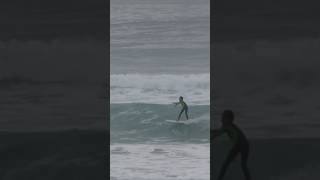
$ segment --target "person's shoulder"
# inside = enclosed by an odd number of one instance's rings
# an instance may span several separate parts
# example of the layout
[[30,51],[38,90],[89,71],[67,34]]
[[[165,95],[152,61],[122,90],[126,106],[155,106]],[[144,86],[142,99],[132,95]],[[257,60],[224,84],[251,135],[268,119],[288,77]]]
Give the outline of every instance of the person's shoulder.
[[235,129],[241,130],[240,129],[236,124],[232,124],[232,127]]

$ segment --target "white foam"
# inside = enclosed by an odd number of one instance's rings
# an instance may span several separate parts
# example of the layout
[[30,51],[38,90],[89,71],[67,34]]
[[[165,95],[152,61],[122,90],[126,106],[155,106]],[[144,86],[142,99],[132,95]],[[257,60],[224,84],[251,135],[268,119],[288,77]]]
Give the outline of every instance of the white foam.
[[210,76],[207,72],[202,74],[190,74],[186,75],[182,74],[158,74],[154,75],[142,74],[112,74],[110,78],[111,78],[111,98],[111,103],[143,103],[162,104],[166,104],[174,102],[177,102],[179,96],[183,96],[185,100],[188,104],[194,104],[198,105],[201,104],[208,105],[210,100]]
[[110,175],[112,180],[131,180],[135,179],[142,180],[195,180],[193,179],[202,180],[208,180],[210,177],[210,144],[187,144],[180,143],[176,144],[112,144],[110,149],[115,149],[120,146],[130,152],[127,154],[111,153]]

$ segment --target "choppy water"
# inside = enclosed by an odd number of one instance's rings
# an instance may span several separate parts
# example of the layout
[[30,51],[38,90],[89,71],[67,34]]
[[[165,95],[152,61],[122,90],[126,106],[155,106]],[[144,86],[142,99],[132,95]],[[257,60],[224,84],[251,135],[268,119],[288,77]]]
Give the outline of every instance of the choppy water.
[[[189,180],[193,179],[202,180],[209,180],[209,108],[210,90],[209,63],[210,21],[209,0],[111,0],[111,46],[110,51],[111,63],[111,82],[110,86],[111,114],[110,130],[111,134],[111,180]],[[181,107],[175,107],[172,103],[177,101],[179,96],[183,96],[188,104],[191,118],[187,124],[175,124],[166,122],[165,120],[176,120]]]
[[210,148],[209,136],[210,132],[209,105],[193,105],[189,106],[190,119],[186,121],[184,116],[180,119],[187,122],[184,124],[177,124],[164,121],[167,119],[176,119],[181,107],[176,107],[172,104],[160,104],[126,103],[124,104],[111,104],[111,120],[110,124],[111,140],[110,150],[111,164],[111,180],[189,180],[193,179],[202,180],[208,180],[210,172],[209,168],[210,166],[209,158]]
[[147,144],[115,144],[111,145],[111,160],[111,179],[114,180],[193,180],[209,180],[210,176],[210,160],[209,155],[210,151],[209,147],[209,143],[202,144],[182,143],[171,143],[167,144],[159,143],[149,143]]
[[111,94],[111,103],[138,103],[161,104],[171,104],[172,102],[176,102],[179,96],[184,96],[184,97],[188,104],[201,105],[208,105],[210,97],[210,77],[209,73],[204,73],[200,74],[155,74],[151,75],[145,74],[111,74],[111,89],[110,87]]
[[111,0],[111,23],[110,28],[111,44],[110,52],[111,58],[111,72],[119,74],[134,73],[147,73],[151,74],[168,73],[209,73],[210,37],[210,17],[209,0],[115,0]]
[[[189,119],[186,124],[177,124],[168,122],[165,120],[175,120],[177,117],[181,107],[175,107],[173,104],[169,105],[141,104],[111,104],[111,120],[110,124],[111,132],[111,142],[126,142],[133,143],[150,141],[176,142],[209,142],[210,127],[209,116],[209,105],[197,106],[189,106]],[[181,118],[181,121],[185,121],[184,113]]]
[[9,131],[49,131],[67,129],[72,129],[76,128],[81,129],[104,129],[106,124],[105,119],[105,110],[104,106],[106,100],[104,96],[106,89],[98,84],[72,84],[61,82],[44,82],[9,79],[6,80],[0,79],[0,125],[2,130]]

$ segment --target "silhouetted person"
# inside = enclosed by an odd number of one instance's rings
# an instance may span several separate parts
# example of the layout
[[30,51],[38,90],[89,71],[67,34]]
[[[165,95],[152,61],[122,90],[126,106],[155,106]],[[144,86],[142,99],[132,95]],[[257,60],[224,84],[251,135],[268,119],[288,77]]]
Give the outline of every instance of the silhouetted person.
[[181,104],[182,108],[181,113],[180,111],[178,118],[178,122],[180,120],[181,116],[182,113],[185,112],[185,115],[188,121],[188,108],[187,104],[183,101],[183,97],[181,95],[179,98],[179,102],[173,104],[177,105],[180,104]]
[[234,113],[230,110],[225,110],[222,115],[222,126],[221,128],[217,130],[213,130],[213,139],[225,133],[227,134],[233,143],[233,146],[224,162],[219,174],[218,180],[222,180],[225,174],[227,169],[230,164],[237,156],[239,153],[241,156],[241,166],[246,179],[247,180],[251,180],[251,178],[247,164],[249,152],[249,143],[246,137],[242,131],[233,123],[234,117]]

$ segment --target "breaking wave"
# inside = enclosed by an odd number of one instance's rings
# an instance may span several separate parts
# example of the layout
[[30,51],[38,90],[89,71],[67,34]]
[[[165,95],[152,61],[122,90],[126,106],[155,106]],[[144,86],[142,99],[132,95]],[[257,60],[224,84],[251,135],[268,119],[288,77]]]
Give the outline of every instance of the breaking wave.
[[187,102],[187,103],[195,105],[208,105],[210,100],[210,76],[207,72],[207,74],[191,74],[187,75],[175,74],[159,74],[155,75],[141,74],[112,74],[110,78],[111,78],[111,103],[138,103],[161,104],[168,104],[177,101],[179,96],[183,96]]
[[[151,141],[184,141],[207,142],[209,141],[210,126],[209,106],[207,105],[203,105],[189,106],[189,113],[190,119],[184,124],[170,123],[165,120],[175,120],[180,110],[180,108],[173,105],[148,104],[134,103],[129,103],[127,104],[111,104],[111,120],[110,124],[111,136],[111,142],[128,142]],[[182,116],[181,120],[185,120],[185,116]]]

